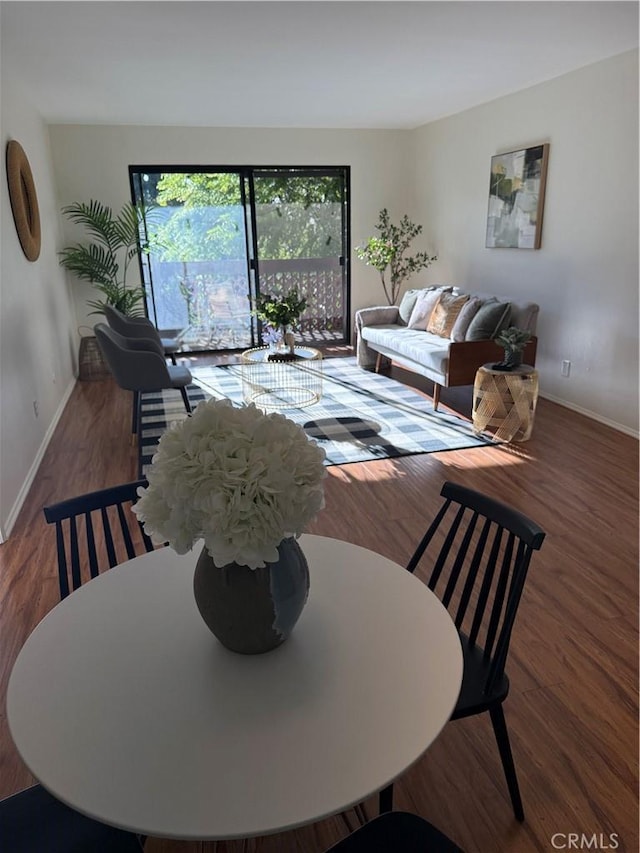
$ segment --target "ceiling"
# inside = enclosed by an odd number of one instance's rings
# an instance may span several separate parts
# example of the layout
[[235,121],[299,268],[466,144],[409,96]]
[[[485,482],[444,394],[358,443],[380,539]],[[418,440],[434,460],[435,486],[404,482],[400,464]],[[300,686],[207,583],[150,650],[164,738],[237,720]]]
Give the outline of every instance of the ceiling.
[[412,128],[511,93],[638,46],[638,2],[469,2],[454,0],[447,2],[349,2],[341,0],[330,2],[157,2],[7,2],[0,3],[1,58],[4,70],[20,68],[20,83],[26,96],[48,123],[121,124],[231,127],[368,128]]

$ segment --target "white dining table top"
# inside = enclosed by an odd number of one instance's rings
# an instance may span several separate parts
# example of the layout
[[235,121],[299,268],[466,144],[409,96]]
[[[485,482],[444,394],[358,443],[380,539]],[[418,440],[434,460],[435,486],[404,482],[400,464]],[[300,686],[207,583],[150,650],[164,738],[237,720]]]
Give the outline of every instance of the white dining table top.
[[169,548],[157,550],[109,570],[72,593],[41,621],[22,648],[10,677],[7,698],[8,723],[15,743],[30,772],[52,793],[77,810],[110,824],[149,835],[185,839],[231,839],[279,832],[335,814],[363,800],[397,778],[423,754],[447,722],[456,703],[462,679],[462,653],[456,629],[443,606],[422,581],[397,564],[367,549],[329,538],[306,535],[299,540],[310,565],[309,600],[290,638],[280,647],[263,655],[245,656],[228,651],[213,636],[198,613],[191,588],[197,551],[181,557]]

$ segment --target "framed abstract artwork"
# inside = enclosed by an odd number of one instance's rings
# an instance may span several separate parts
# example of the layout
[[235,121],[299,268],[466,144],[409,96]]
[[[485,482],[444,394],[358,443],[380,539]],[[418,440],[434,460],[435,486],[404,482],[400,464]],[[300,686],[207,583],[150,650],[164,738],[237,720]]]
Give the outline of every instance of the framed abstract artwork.
[[489,197],[486,236],[486,248],[513,248],[540,249],[549,148],[549,143],[501,154],[491,157]]

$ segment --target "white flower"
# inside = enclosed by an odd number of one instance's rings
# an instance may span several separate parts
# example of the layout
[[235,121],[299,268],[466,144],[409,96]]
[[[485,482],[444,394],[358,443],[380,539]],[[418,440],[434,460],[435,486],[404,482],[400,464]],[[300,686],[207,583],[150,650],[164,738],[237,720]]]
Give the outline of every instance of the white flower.
[[140,490],[134,511],[155,543],[168,542],[180,554],[187,553],[198,539],[202,539],[215,564],[221,566],[234,562],[254,569],[277,560],[277,547],[284,538],[299,535],[324,505],[323,479],[326,475],[324,450],[308,439],[302,427],[280,414],[264,414],[252,404],[241,408],[234,407],[229,400],[210,400],[200,403],[191,416],[172,425],[161,437],[148,474],[149,487]]

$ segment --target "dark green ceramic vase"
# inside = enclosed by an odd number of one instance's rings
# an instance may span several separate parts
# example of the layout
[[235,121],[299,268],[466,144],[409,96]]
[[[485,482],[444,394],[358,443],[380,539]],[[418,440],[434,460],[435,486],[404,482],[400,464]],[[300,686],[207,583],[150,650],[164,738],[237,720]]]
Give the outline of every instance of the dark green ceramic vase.
[[282,541],[278,547],[279,560],[256,570],[233,563],[218,568],[204,547],[197,563],[194,576],[194,595],[198,609],[205,623],[220,642],[229,650],[243,654],[261,654],[280,646],[291,633],[307,601],[309,589],[309,573],[306,559],[297,541],[293,537]]

